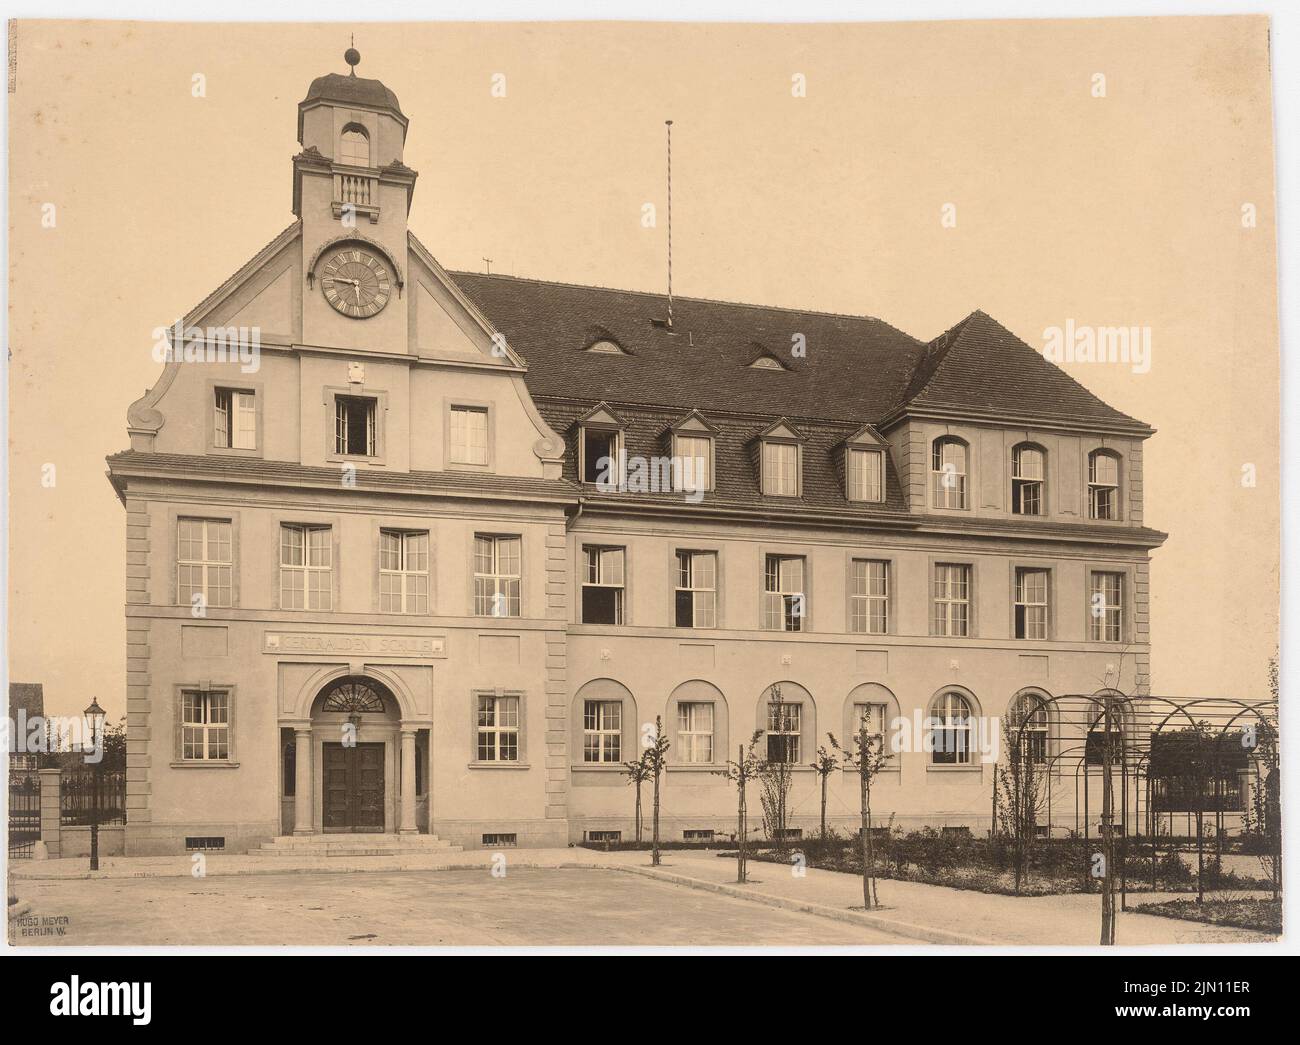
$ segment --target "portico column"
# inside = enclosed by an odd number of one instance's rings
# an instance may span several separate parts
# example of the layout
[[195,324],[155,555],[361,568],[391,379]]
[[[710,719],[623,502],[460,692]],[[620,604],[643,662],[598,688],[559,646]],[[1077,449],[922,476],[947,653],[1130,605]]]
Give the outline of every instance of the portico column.
[[416,730],[403,728],[400,732],[401,744],[401,781],[399,834],[417,834],[416,817],[416,775],[415,771],[416,749]]
[[312,793],[313,785],[312,762],[312,730],[308,728],[295,728],[295,802],[294,835],[309,835],[313,833],[313,810]]

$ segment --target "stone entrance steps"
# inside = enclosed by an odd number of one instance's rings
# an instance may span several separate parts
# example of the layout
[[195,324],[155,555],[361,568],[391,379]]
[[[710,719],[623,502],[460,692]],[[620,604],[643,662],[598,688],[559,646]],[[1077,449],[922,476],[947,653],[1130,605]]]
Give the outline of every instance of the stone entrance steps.
[[453,846],[450,842],[435,835],[422,834],[410,835],[384,834],[339,833],[302,836],[281,836],[248,851],[250,856],[279,858],[425,855],[463,851],[461,846]]

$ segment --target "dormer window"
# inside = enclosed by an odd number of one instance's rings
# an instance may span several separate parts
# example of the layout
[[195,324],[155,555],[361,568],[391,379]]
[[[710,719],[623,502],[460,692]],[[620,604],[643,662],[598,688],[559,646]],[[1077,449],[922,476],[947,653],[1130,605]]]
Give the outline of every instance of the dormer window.
[[749,364],[749,368],[754,369],[772,371],[783,372],[787,369],[774,357],[765,355],[759,357]]
[[602,402],[580,419],[578,468],[581,482],[597,485],[602,492],[622,489],[624,485],[625,455],[622,420]]
[[795,497],[801,496],[802,482],[802,445],[804,438],[783,418],[760,434],[761,446],[761,488],[764,496]]
[[696,409],[670,428],[673,483],[674,492],[703,493],[714,489],[715,459],[715,442],[717,431]]
[[365,167],[370,167],[370,145],[368,136],[363,128],[355,124],[349,124],[341,134],[340,139],[338,163],[354,166]]
[[710,436],[683,433],[674,436],[674,486],[677,491],[690,493],[707,491],[712,488],[713,460],[713,440]]
[[1045,455],[1042,449],[1032,444],[1020,444],[1012,450],[1012,504],[1011,509],[1014,514],[1037,516],[1045,514]]
[[847,492],[849,500],[864,502],[882,502],[884,498],[884,450],[849,448],[846,456]]
[[945,436],[934,440],[932,447],[932,498],[935,508],[964,509],[968,507],[967,499],[968,445],[960,439]]
[[622,355],[626,354],[625,350],[617,343],[610,339],[600,339],[593,342],[587,347],[586,351],[602,354],[618,355]]

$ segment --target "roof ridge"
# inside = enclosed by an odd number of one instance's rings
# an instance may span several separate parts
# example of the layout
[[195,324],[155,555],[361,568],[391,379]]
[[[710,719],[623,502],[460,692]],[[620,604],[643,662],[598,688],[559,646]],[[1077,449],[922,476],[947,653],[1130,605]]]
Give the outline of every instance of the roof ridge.
[[[926,344],[918,338],[874,315],[820,310],[737,301],[717,298],[697,297],[675,294],[674,301],[683,301],[769,311],[857,320],[868,320],[884,325],[919,344]],[[454,277],[467,276],[483,279],[507,280],[582,290],[597,290],[655,298],[667,298],[663,292],[640,290],[596,284],[585,284],[568,281],[544,279],[533,277],[449,269],[449,274]]]

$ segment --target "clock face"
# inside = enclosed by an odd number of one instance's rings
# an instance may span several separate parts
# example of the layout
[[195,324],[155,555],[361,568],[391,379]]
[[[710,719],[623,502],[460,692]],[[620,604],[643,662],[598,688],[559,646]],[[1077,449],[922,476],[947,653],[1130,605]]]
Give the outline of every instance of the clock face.
[[330,305],[342,314],[355,318],[365,318],[375,315],[385,307],[391,294],[391,280],[386,264],[372,252],[353,246],[346,246],[329,254],[320,269],[320,280],[322,292]]

